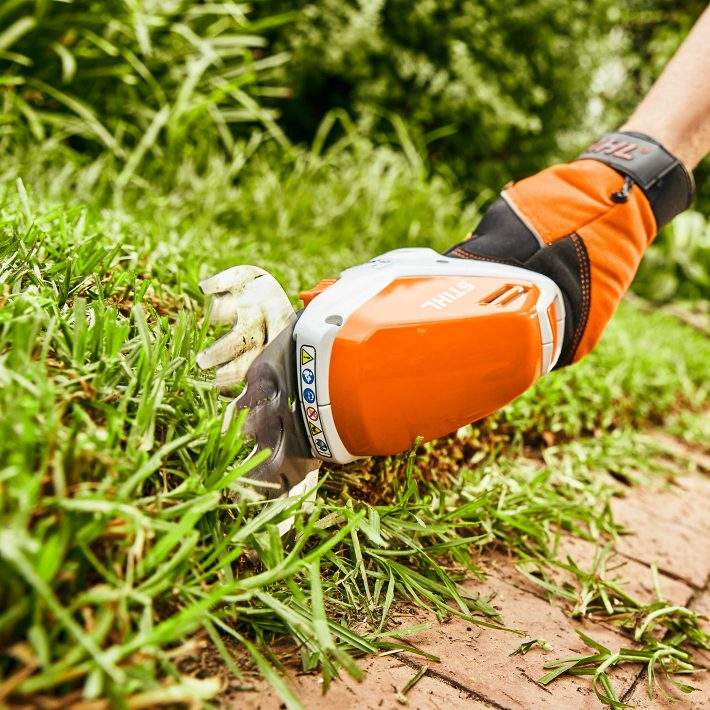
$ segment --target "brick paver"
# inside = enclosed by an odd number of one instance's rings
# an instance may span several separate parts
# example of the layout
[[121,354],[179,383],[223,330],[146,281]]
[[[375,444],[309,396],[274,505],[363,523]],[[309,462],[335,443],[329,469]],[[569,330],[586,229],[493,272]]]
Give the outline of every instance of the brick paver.
[[678,578],[698,589],[703,589],[710,573],[710,484],[707,480],[686,478],[680,481],[678,485],[655,490],[636,488],[625,498],[614,500],[612,506],[615,519],[626,527],[631,533],[620,537],[617,548],[621,554],[649,565],[655,562],[664,573]]
[[[695,664],[702,667],[701,672],[679,677],[682,682],[695,688],[695,691],[689,694],[682,692],[669,681],[661,679],[660,684],[667,697],[663,698],[658,694],[650,699],[647,690],[647,677],[645,671],[640,671],[635,685],[632,690],[624,700],[631,705],[648,710],[659,710],[671,707],[686,710],[693,710],[710,707],[710,651],[698,651],[694,655]],[[710,618],[710,591],[707,589],[697,594],[688,606],[698,613]],[[710,625],[707,618],[705,624]]]
[[690,694],[683,693],[664,680],[659,681],[667,698],[662,698],[657,690],[652,699],[648,697],[645,675],[643,675],[631,694],[625,700],[629,705],[646,710],[666,710],[670,708],[677,710],[697,710],[710,707],[710,673],[703,673],[682,677],[683,682],[698,689]]
[[[642,602],[651,602],[655,597],[652,574],[648,566],[617,553],[612,553],[607,560],[605,578],[617,581],[625,591]],[[489,558],[487,563],[481,562],[492,572],[503,578],[508,582],[541,598],[548,599],[548,593],[542,588],[521,575],[513,566],[509,558],[496,555]],[[565,536],[561,539],[557,558],[564,561],[569,556],[583,571],[592,571],[597,546],[593,543],[582,539]],[[681,580],[660,574],[660,584],[662,593],[669,602],[679,605],[686,605],[694,593],[694,589]],[[557,584],[574,581],[573,574],[564,570],[552,569],[547,571]],[[559,603],[552,599],[552,604]]]
[[[704,592],[698,594],[690,606],[695,612],[704,616],[704,627],[710,630],[710,591],[707,587]],[[705,677],[710,681],[710,651],[700,650],[695,653],[696,662],[705,667],[708,671]],[[710,698],[710,688],[708,688],[708,698]]]
[[[402,708],[400,693],[422,664],[420,659],[412,666],[394,656],[380,656],[361,660],[360,665],[366,674],[364,680],[360,683],[344,675],[342,679],[333,683],[326,696],[322,695],[322,685],[318,676],[291,674],[291,685],[306,708],[322,708],[342,710],[353,708],[360,710],[385,710],[389,708]],[[476,697],[472,692],[461,689],[435,675],[422,677],[405,696],[409,707],[430,710],[443,710],[463,708],[477,709],[495,707]],[[233,706],[249,710],[276,710],[282,706],[282,700],[268,687],[263,687],[258,692],[238,694]]]
[[[561,677],[545,688],[536,683],[547,660],[591,652],[574,632],[578,628],[612,649],[633,644],[608,624],[573,621],[558,602],[550,604],[544,591],[521,576],[508,557],[491,553],[480,560],[489,573],[485,582],[466,581],[466,590],[486,597],[499,610],[507,626],[525,630],[524,636],[476,626],[455,617],[441,625],[424,611],[402,612],[392,620],[403,627],[429,620],[432,627],[409,639],[422,649],[441,658],[437,664],[411,654],[384,655],[359,661],[367,677],[361,684],[346,678],[335,682],[325,697],[318,675],[301,675],[291,670],[291,684],[308,709],[402,708],[397,694],[424,663],[430,670],[407,694],[407,705],[412,708],[600,708],[587,677]],[[710,594],[707,590],[710,563],[710,478],[685,477],[672,486],[651,490],[634,488],[627,497],[614,502],[614,513],[631,533],[620,538],[616,555],[608,564],[607,575],[620,579],[625,589],[646,602],[654,597],[649,565],[654,562],[661,568],[660,583],[664,595],[672,604],[687,605],[702,614],[710,615]],[[640,666],[626,665],[610,673],[616,692],[627,702],[643,710],[671,707],[669,701],[659,696],[652,700],[647,697],[644,671]],[[666,683],[666,691],[675,698],[672,708],[710,707],[710,672],[682,679],[699,690],[687,696]],[[589,568],[596,548],[592,543],[566,537],[561,540],[560,556],[570,555],[582,568]],[[240,693],[232,706],[268,710],[279,707],[280,701],[266,686],[255,693]],[[544,638],[553,648],[549,652],[536,647],[525,655],[510,655],[523,641]],[[710,653],[696,655],[697,662],[710,668]],[[561,570],[553,575],[560,584],[570,577]]]
[[[666,697],[661,697],[659,692],[650,699],[647,689],[647,676],[645,670],[640,671],[634,686],[623,700],[629,704],[647,710],[659,710],[671,707],[692,710],[710,707],[710,651],[697,650],[694,655],[694,663],[702,668],[700,672],[677,678],[686,684],[697,689],[689,694],[682,692],[668,680],[660,679],[660,685]],[[710,626],[710,590],[706,587],[703,591],[694,593],[688,604],[689,608],[706,617],[704,626]],[[697,490],[698,482],[694,481],[690,488]],[[708,485],[706,480],[701,486]]]
[[[529,592],[520,589],[492,574],[484,583],[467,583],[465,587],[485,596],[493,595],[492,604],[499,610],[508,627],[526,630],[524,636],[473,626],[469,623],[458,619],[434,627],[413,639],[422,649],[442,657],[437,669],[443,675],[505,708],[556,707],[594,707],[598,705],[589,679],[561,678],[548,688],[541,687],[536,681],[544,672],[542,667],[545,661],[591,652],[573,630],[577,627],[606,645],[615,648],[628,642],[621,635],[597,624],[571,622],[560,608],[556,608]],[[551,652],[536,648],[524,655],[510,656],[523,641],[542,638],[552,646]],[[614,682],[621,694],[629,688],[636,675],[629,667],[613,673]]]

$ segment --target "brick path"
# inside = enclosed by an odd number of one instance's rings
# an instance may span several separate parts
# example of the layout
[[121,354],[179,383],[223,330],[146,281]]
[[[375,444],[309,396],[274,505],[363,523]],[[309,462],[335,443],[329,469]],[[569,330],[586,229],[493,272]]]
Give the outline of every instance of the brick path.
[[[429,670],[406,696],[410,708],[601,708],[587,677],[562,677],[544,689],[534,681],[542,675],[544,661],[589,652],[574,631],[577,627],[613,649],[632,644],[608,624],[572,621],[560,608],[549,604],[544,591],[523,578],[503,556],[485,558],[489,575],[485,582],[467,582],[465,586],[483,595],[493,594],[493,605],[501,611],[506,626],[527,631],[527,637],[477,627],[458,619],[440,625],[434,619],[430,629],[409,639],[421,648],[441,658],[440,664],[402,653],[367,658],[359,661],[367,676],[361,684],[347,678],[333,683],[326,697],[321,694],[320,676],[292,674],[292,685],[308,709],[400,708],[397,694],[425,663]],[[633,533],[620,538],[615,561],[626,564],[614,573],[626,582],[625,589],[643,599],[652,599],[653,593],[649,565],[655,562],[660,570],[661,588],[669,600],[710,616],[710,477],[688,475],[661,490],[633,488],[627,497],[613,501],[615,517]],[[610,674],[618,695],[627,702],[643,709],[670,707],[670,702],[647,697],[645,672],[640,666],[626,665]],[[710,672],[682,678],[700,690],[672,702],[672,708],[710,707]],[[280,700],[266,687],[258,692],[238,695],[234,707],[265,710],[280,707]],[[583,569],[592,559],[594,546],[581,540],[568,539],[562,544]],[[525,655],[509,656],[524,640],[545,639],[552,645],[552,652],[534,648]],[[405,627],[428,620],[424,611],[395,619]],[[710,652],[697,656],[698,662],[710,669]]]

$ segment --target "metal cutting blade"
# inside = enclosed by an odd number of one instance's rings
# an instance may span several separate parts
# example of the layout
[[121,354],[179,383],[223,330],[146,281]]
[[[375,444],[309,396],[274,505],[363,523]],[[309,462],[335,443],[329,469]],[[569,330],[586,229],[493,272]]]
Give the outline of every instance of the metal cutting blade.
[[256,358],[247,370],[245,391],[232,403],[237,410],[249,408],[244,430],[248,434],[253,436],[259,449],[271,449],[271,456],[249,473],[249,478],[271,484],[263,490],[267,498],[274,498],[290,492],[305,480],[310,473],[319,469],[321,460],[313,458],[298,399],[296,352],[293,337],[294,328],[298,318],[297,314],[293,314],[288,325],[265,348]]

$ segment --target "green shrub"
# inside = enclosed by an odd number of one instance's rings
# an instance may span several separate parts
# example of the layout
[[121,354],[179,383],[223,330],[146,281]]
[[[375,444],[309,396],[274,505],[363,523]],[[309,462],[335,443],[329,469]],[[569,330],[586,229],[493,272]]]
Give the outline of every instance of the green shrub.
[[244,14],[244,6],[230,2],[197,3],[184,0],[149,2],[78,0],[13,0],[0,5],[0,83],[4,87],[0,137],[0,148],[4,151],[28,135],[40,142],[50,135],[84,151],[108,150],[134,171],[149,150],[157,161],[165,160],[165,146],[179,153],[221,142],[232,148],[234,127],[259,121],[279,135],[269,112],[259,106],[260,94],[279,94],[280,88],[260,84],[272,68],[287,59],[283,56],[266,55],[260,30],[281,20],[272,16],[252,24]]
[[634,283],[634,290],[647,299],[661,302],[673,300],[710,300],[710,221],[697,211],[689,211],[675,218],[671,224],[667,226],[645,255]]
[[[607,32],[614,18],[609,0],[577,0],[561,3],[556,0],[531,0],[518,4],[448,0],[438,1],[392,0],[366,3],[353,0],[296,0],[301,12],[294,24],[282,27],[274,33],[275,49],[292,51],[294,57],[285,69],[284,79],[293,89],[293,100],[284,102],[282,123],[288,134],[297,139],[311,139],[324,115],[333,108],[343,108],[357,116],[362,126],[373,135],[393,132],[392,118],[406,122],[439,168],[467,177],[469,187],[496,189],[506,180],[540,169],[557,151],[561,133],[582,126],[588,108],[590,85],[601,62],[607,60]],[[281,7],[293,7],[293,0],[282,0]]]
[[403,120],[437,169],[452,172],[472,191],[496,190],[509,180],[530,174],[559,159],[569,159],[594,136],[619,125],[649,88],[706,4],[701,0],[636,0],[620,5],[609,0],[528,0],[518,3],[499,3],[470,0],[278,0],[277,7],[301,9],[295,22],[278,28],[271,35],[276,50],[294,54],[283,70],[283,81],[293,89],[293,99],[283,102],[281,125],[292,139],[311,141],[323,117],[334,108],[347,110],[370,137],[387,140],[400,129]]

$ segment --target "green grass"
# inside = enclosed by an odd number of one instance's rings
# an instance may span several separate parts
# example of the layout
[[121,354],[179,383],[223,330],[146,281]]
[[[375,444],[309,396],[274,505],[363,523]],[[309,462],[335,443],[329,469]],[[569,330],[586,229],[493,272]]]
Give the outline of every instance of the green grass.
[[227,152],[232,151],[237,136],[248,135],[254,125],[261,125],[282,143],[286,140],[274,120],[274,110],[264,107],[260,102],[289,95],[289,90],[272,82],[273,69],[288,60],[288,53],[270,54],[263,32],[289,20],[289,13],[264,15],[256,22],[248,18],[250,6],[232,2],[193,3],[184,1],[140,3],[117,0],[97,3],[84,0],[11,0],[0,7],[0,82],[3,88],[3,111],[0,120],[0,151],[34,149],[46,140],[106,159],[119,169],[115,184],[126,184],[139,170],[142,163],[168,165],[189,151],[199,157],[221,147]]
[[[295,535],[282,541],[275,525],[298,508],[298,501],[264,505],[241,480],[249,472],[237,423],[224,437],[219,434],[222,403],[193,360],[209,338],[197,285],[201,277],[233,263],[252,262],[274,270],[290,292],[392,247],[425,243],[443,249],[468,229],[477,214],[441,178],[428,179],[417,162],[390,148],[376,148],[351,138],[322,154],[295,152],[286,160],[254,145],[239,144],[231,161],[213,158],[208,171],[199,171],[187,158],[168,192],[150,183],[111,194],[111,176],[93,166],[54,168],[61,151],[6,164],[0,195],[0,606],[0,674],[9,680],[2,691],[23,702],[43,695],[108,699],[116,705],[138,698],[209,697],[219,690],[215,682],[190,683],[169,651],[201,628],[235,674],[240,670],[226,639],[233,639],[291,707],[299,706],[268,647],[274,636],[285,634],[299,644],[304,669],[320,668],[326,682],[344,671],[358,677],[354,656],[408,645],[387,633],[389,613],[402,599],[511,633],[486,599],[470,597],[456,582],[465,574],[479,574],[475,553],[492,545],[505,547],[527,563],[550,564],[560,529],[594,540],[611,538],[616,529],[607,504],[619,485],[602,471],[635,481],[638,460],[654,461],[654,449],[634,431],[705,407],[710,340],[666,314],[648,314],[623,305],[598,350],[576,367],[552,375],[518,401],[471,431],[467,439],[419,449],[410,456],[330,472],[312,512],[297,513]],[[691,622],[674,642],[678,648],[706,642]],[[544,444],[544,461],[516,459],[523,446]],[[367,486],[377,480],[386,494],[373,499]],[[24,175],[24,184],[6,178],[14,173]]]

